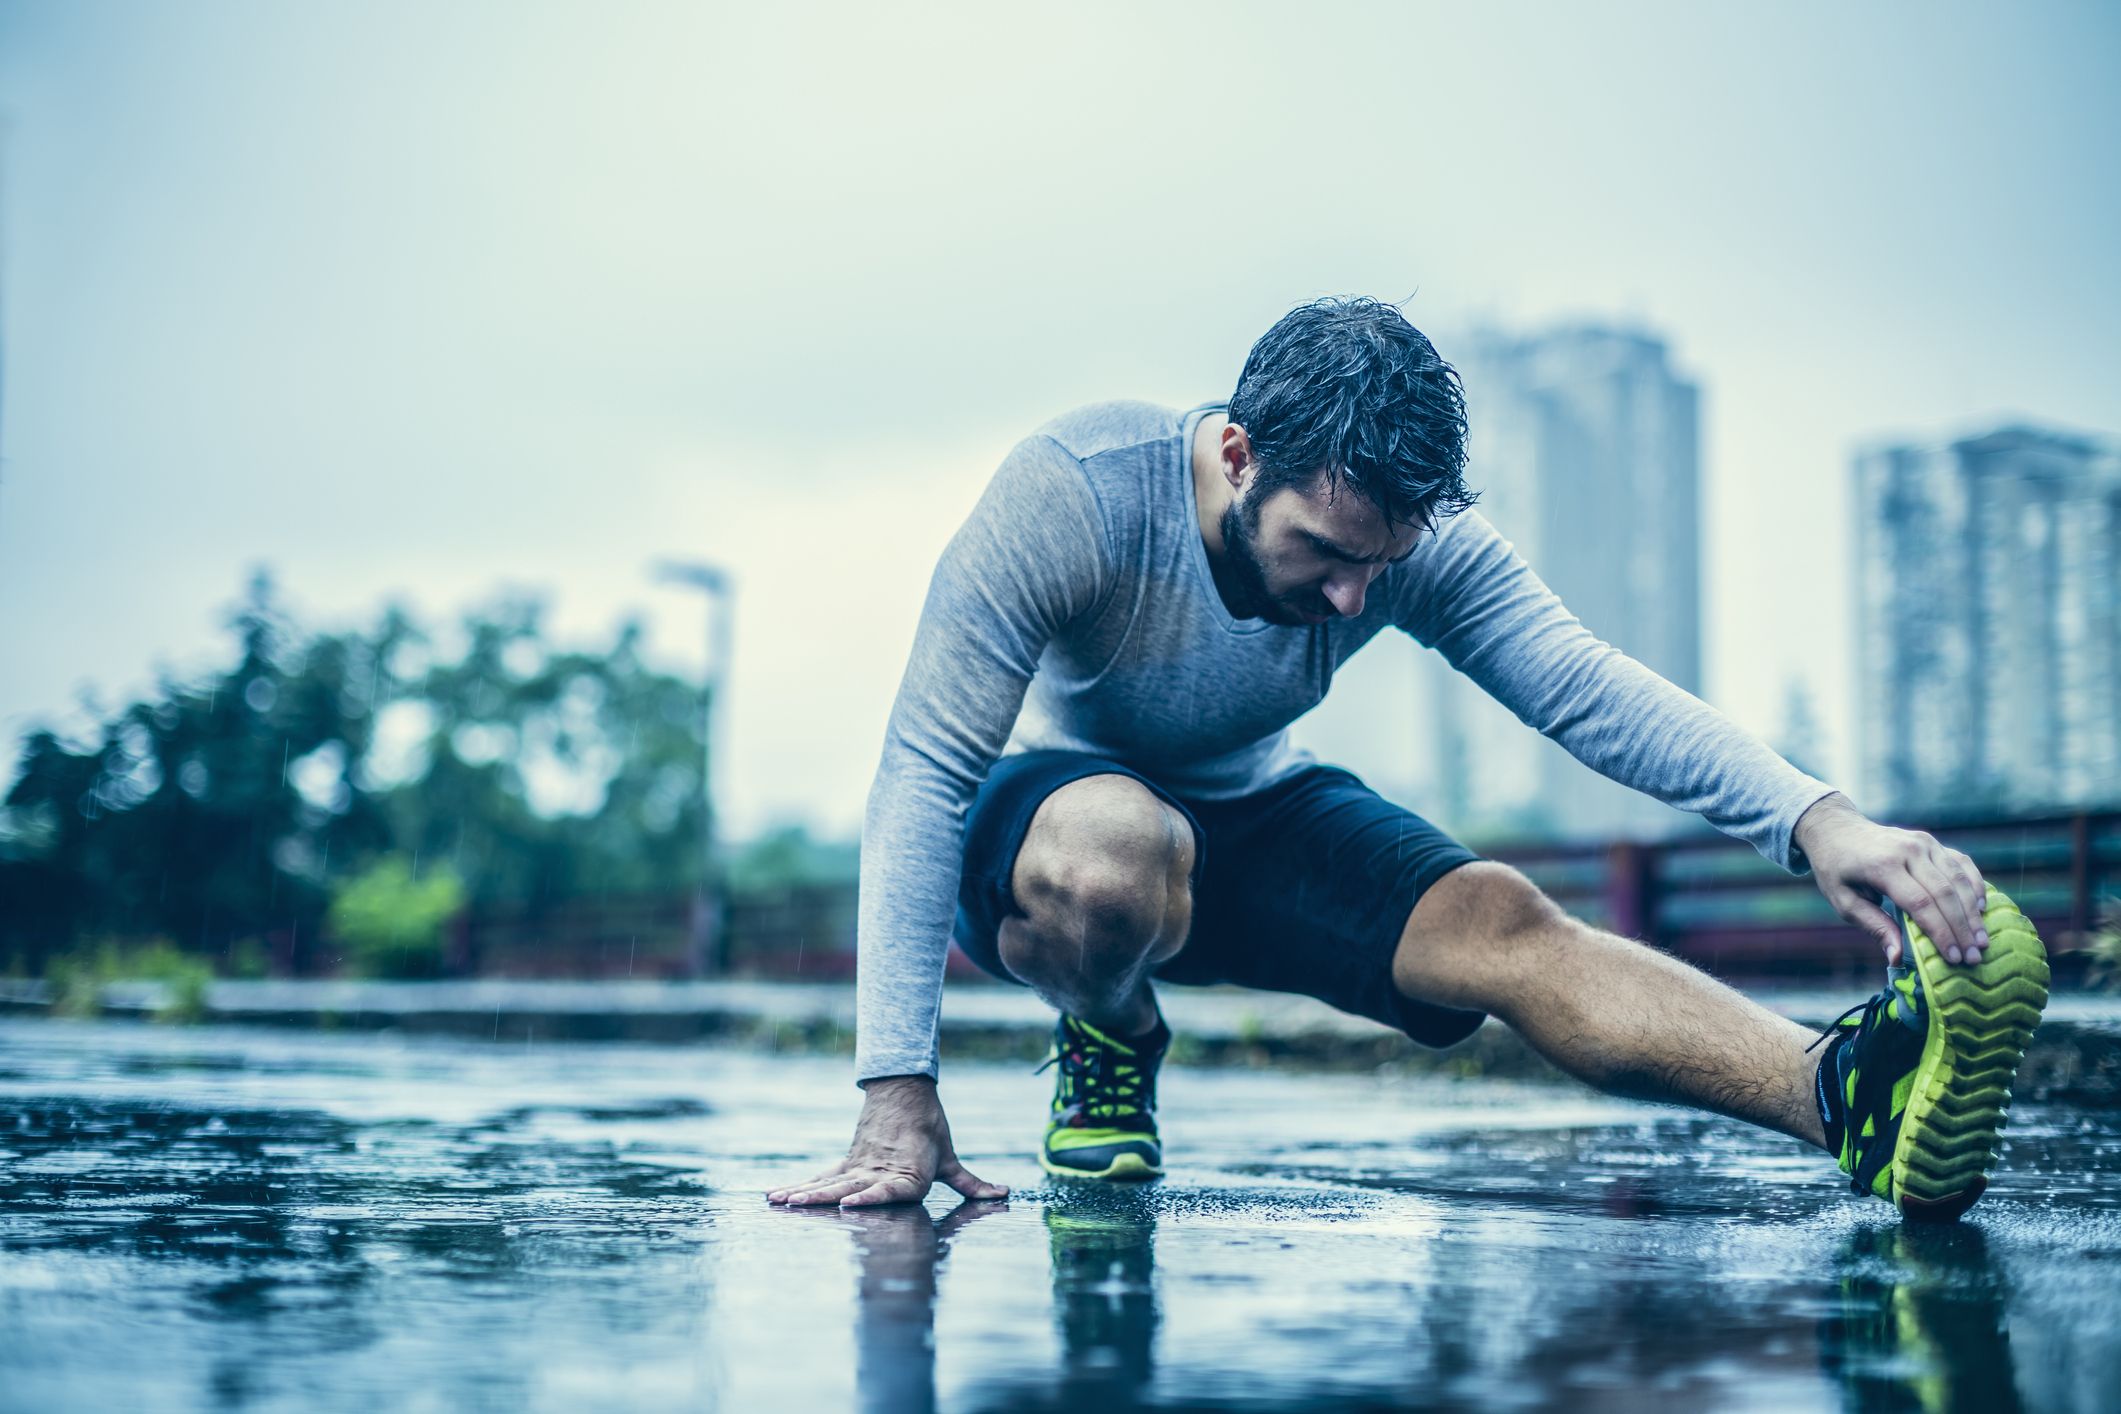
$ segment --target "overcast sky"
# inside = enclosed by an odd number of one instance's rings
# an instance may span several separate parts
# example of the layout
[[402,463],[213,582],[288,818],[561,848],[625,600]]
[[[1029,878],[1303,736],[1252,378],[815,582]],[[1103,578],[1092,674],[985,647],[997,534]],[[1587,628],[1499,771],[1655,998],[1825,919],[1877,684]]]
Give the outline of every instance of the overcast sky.
[[[1846,475],[1852,446],[1883,434],[1940,437],[2014,415],[2112,434],[2121,416],[2121,8],[2109,4],[1666,6],[921,6],[0,3],[0,338],[0,731],[9,747],[33,720],[63,721],[84,686],[112,701],[219,651],[219,617],[253,564],[270,564],[312,622],[365,620],[387,595],[450,614],[504,583],[545,587],[567,634],[599,638],[627,607],[649,610],[667,663],[698,671],[701,608],[643,575],[660,554],[721,560],[742,577],[728,781],[739,830],[790,817],[854,826],[932,559],[1007,446],[1052,414],[1093,398],[1144,397],[1184,405],[1227,394],[1249,343],[1291,305],[1324,292],[1397,297],[1443,348],[1474,319],[1616,318],[1652,327],[1705,388],[1707,695],[1754,729],[1773,734],[1788,679],[1810,680],[1847,768]],[[1416,752],[1392,657],[1341,684],[1335,733],[1351,756]]]

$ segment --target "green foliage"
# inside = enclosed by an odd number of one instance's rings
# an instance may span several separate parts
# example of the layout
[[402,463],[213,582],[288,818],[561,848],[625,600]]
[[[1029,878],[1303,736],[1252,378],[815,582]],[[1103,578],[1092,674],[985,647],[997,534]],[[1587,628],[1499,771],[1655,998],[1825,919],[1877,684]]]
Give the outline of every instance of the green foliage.
[[629,622],[605,654],[554,651],[544,642],[540,604],[514,598],[464,622],[467,647],[460,660],[429,668],[412,696],[425,715],[421,776],[387,792],[392,837],[397,848],[421,858],[448,857],[481,903],[529,904],[591,892],[624,893],[688,889],[699,879],[704,704],[699,688],[645,667],[639,659],[641,628]]
[[166,997],[154,1015],[159,1020],[186,1025],[204,1019],[212,970],[206,963],[179,950],[168,939],[155,939],[144,945],[130,948],[109,940],[54,957],[47,968],[46,979],[54,991],[53,1014],[78,1018],[93,1017],[102,1011],[104,988],[114,982],[146,981],[165,984]]
[[99,1015],[102,1007],[102,992],[105,979],[95,969],[93,956],[63,954],[53,959],[47,968],[46,980],[52,991],[51,1011],[53,1015],[77,1019]]
[[186,680],[165,677],[147,699],[105,712],[86,741],[41,728],[24,736],[16,780],[0,804],[0,957],[18,957],[33,975],[81,938],[164,936],[242,972],[260,971],[267,950],[305,971],[328,964],[319,944],[330,903],[364,861],[391,854],[448,862],[471,906],[532,905],[584,894],[683,892],[699,881],[704,723],[700,689],[641,662],[641,626],[628,622],[603,651],[564,650],[546,641],[541,604],[518,596],[465,616],[447,655],[405,611],[390,607],[365,631],[303,632],[282,609],[270,577],[258,573],[227,620],[235,647],[227,669]]
[[730,892],[739,897],[771,897],[797,887],[855,882],[859,871],[858,845],[852,842],[818,841],[803,826],[786,827],[759,837],[736,854],[727,867]]
[[[327,851],[373,850],[387,843],[383,814],[367,795],[318,781],[313,800],[295,786],[295,769],[306,763],[355,760],[369,745],[372,643],[357,636],[300,638],[279,613],[269,579],[259,575],[229,621],[237,646],[231,669],[194,683],[164,679],[154,697],[105,716],[94,742],[77,746],[44,729],[28,735],[0,827],[0,929],[33,947],[85,936],[170,936],[204,952],[218,952],[235,938],[313,930],[324,903],[322,876]],[[405,631],[387,622],[379,641]]]
[[461,880],[448,866],[431,869],[425,879],[417,879],[406,859],[392,854],[340,885],[332,900],[326,922],[333,936],[345,945],[354,971],[362,976],[401,979],[435,977],[443,970],[443,927],[464,907],[465,895]]
[[2101,927],[2093,934],[2090,946],[2091,960],[2089,979],[2093,985],[2121,992],[2121,899],[2109,898],[2102,911]]
[[226,975],[234,979],[253,980],[266,978],[270,972],[269,962],[265,951],[256,938],[238,939],[230,948],[223,969]]

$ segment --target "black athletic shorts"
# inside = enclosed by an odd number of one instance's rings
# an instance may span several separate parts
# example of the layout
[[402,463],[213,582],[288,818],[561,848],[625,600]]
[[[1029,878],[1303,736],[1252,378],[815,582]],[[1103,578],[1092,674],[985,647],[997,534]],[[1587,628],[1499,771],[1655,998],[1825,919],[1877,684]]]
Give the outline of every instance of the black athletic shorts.
[[1419,816],[1384,800],[1346,769],[1314,765],[1258,793],[1230,800],[1183,800],[1140,773],[1100,757],[1065,751],[1033,751],[1000,758],[969,809],[955,941],[980,968],[1001,979],[1016,982],[999,958],[996,936],[1002,920],[1017,913],[1011,882],[1018,852],[1040,803],[1061,786],[1092,775],[1119,774],[1139,781],[1191,821],[1196,840],[1191,931],[1182,950],[1155,971],[1157,979],[1186,984],[1224,983],[1316,997],[1343,1011],[1384,1022],[1427,1046],[1449,1046],[1474,1033],[1484,1014],[1405,999],[1392,985],[1392,958],[1414,904],[1438,878],[1478,857]]

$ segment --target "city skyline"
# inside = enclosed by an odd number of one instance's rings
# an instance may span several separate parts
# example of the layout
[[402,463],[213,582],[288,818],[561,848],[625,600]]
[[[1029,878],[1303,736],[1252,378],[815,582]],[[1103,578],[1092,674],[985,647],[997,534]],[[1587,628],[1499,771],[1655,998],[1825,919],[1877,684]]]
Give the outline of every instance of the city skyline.
[[[1590,631],[1691,694],[1702,693],[1700,560],[1701,388],[1672,367],[1666,343],[1643,330],[1577,325],[1534,331],[1482,330],[1469,340],[1464,376],[1486,384],[1490,392],[1470,407],[1469,457],[1484,471],[1483,509]],[[1422,657],[1424,688],[1437,713],[1445,767],[1435,809],[1468,831],[1542,833],[1570,839],[1661,836],[1684,824],[1687,817],[1598,775],[1531,731],[1433,653]]]
[[[114,25],[93,8],[0,2],[0,325],[6,376],[0,475],[0,736],[70,711],[78,684],[119,699],[199,660],[254,564],[270,564],[305,619],[346,624],[399,596],[432,621],[510,585],[546,590],[557,634],[594,642],[628,608],[651,611],[656,660],[698,676],[702,610],[647,577],[668,556],[726,564],[740,583],[729,717],[731,824],[747,834],[793,816],[844,834],[858,817],[929,569],[1007,447],[1055,413],[1105,397],[1185,406],[1229,393],[1250,343],[1289,307],[1325,292],[1391,297],[1453,357],[1463,329],[1592,320],[1658,329],[1702,386],[1702,690],[1743,725],[1772,738],[1791,679],[1812,683],[1838,771],[1852,763],[1846,471],[1852,445],[1900,429],[1992,428],[2009,419],[2121,429],[2121,276],[2108,252],[2121,194],[2086,175],[2112,169],[2121,98],[2110,79],[2121,14],[1933,6],[1922,25],[1821,4],[1746,15],[1647,4],[1544,11],[1537,45],[1508,13],[1371,4],[1306,18],[1302,65],[1274,8],[1088,9],[1040,26],[967,8],[906,18],[851,12],[823,35],[792,13],[725,14],[654,2],[607,15],[536,5],[143,7]],[[1380,643],[1355,660],[1327,704],[1361,707],[1347,732],[1413,752],[1414,672]],[[1341,83],[1324,55],[1396,54],[1395,84]]]
[[2121,802],[2121,455],[2112,441],[2017,421],[1977,435],[1944,440],[1884,442],[1862,449],[1851,460],[1857,530],[1854,576],[1859,617],[1859,749],[1864,786],[1897,811],[1931,814],[2078,808]]

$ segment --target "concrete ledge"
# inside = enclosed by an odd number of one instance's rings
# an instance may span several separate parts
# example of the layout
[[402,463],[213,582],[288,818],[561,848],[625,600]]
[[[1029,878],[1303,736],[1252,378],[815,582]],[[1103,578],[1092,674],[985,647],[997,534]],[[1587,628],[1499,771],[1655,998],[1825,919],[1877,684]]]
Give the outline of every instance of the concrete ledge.
[[[481,980],[425,983],[337,981],[219,981],[208,985],[201,1020],[214,1023],[444,1034],[519,1043],[527,1039],[728,1045],[835,1053],[852,1052],[854,992],[846,985],[749,982],[629,983]],[[1394,1031],[1307,998],[1232,989],[1167,987],[1158,994],[1175,1033],[1174,1064],[1265,1065],[1561,1079],[1508,1028],[1491,1021],[1467,1041],[1446,1051],[1428,1051]],[[2019,1075],[2020,1096],[2105,1108],[2121,1105],[2121,996],[2066,994],[2054,998]],[[1014,987],[954,985],[946,989],[942,1019],[945,1056],[1035,1061],[1045,1053],[1053,1016],[1035,996]],[[118,983],[103,989],[102,1012],[113,1018],[146,1019],[168,1004],[168,988],[156,983]],[[1854,999],[1813,992],[1759,992],[1755,999],[1807,1025],[1821,1026]],[[53,1002],[44,983],[0,982],[0,1012],[45,1012]]]

